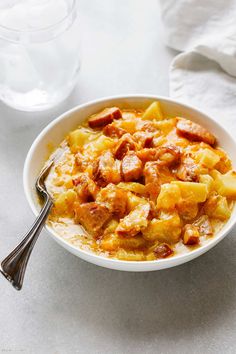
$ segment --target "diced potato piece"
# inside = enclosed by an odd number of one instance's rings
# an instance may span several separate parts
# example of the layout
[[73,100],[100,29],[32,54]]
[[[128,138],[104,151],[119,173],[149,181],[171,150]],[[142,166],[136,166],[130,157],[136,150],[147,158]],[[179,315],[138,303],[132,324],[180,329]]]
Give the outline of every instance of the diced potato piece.
[[207,187],[208,191],[208,194],[214,187],[214,182],[213,178],[209,175],[207,174],[203,174],[205,175],[200,175],[199,180],[200,183],[204,183]]
[[156,102],[153,102],[145,111],[142,117],[143,120],[154,120],[152,119],[160,120],[164,119],[164,117],[161,108],[160,104],[157,100]]
[[174,212],[172,213],[162,213],[160,220],[155,218],[150,221],[150,222],[147,228],[142,231],[144,239],[148,240],[149,241],[157,241],[170,243],[174,243],[178,242],[179,239],[181,234],[181,221],[179,217],[178,213]]
[[105,230],[105,234],[109,234],[114,233],[119,223],[118,222],[116,219],[111,219],[108,223]]
[[62,215],[69,215],[73,213],[73,205],[77,197],[77,193],[73,190],[71,189],[59,195],[57,199],[55,201],[54,206],[56,210],[57,214]]
[[230,211],[226,197],[224,197],[220,195],[217,194],[217,192],[211,192],[205,204],[204,203],[204,208],[205,212],[209,217],[216,218],[223,220],[227,219],[230,215]]
[[213,218],[216,218],[222,220],[226,220],[230,217],[231,213],[226,197],[221,196],[216,194],[217,193],[212,193],[207,201],[204,206],[204,209],[207,215]]
[[201,150],[196,154],[196,158],[197,162],[198,162],[203,165],[209,168],[213,168],[219,161],[220,160],[220,156],[218,154],[207,148]]
[[72,152],[76,152],[90,140],[91,140],[92,137],[96,137],[94,136],[96,135],[86,129],[83,128],[79,128],[71,132],[68,136],[68,143],[70,147]]
[[161,185],[161,190],[159,196],[158,194],[157,203],[157,208],[160,209],[173,209],[178,202],[180,201],[181,197],[180,189],[177,185],[169,183]]
[[134,249],[139,248],[144,246],[146,242],[143,238],[142,236],[134,236],[136,237],[128,238],[123,238],[119,237],[119,245],[121,248],[128,249]]
[[108,251],[113,251],[119,248],[119,240],[118,235],[114,234],[111,234],[103,238],[100,243],[100,246],[103,250]]
[[147,254],[146,257],[146,261],[151,261],[156,260],[157,257],[156,256],[154,253],[155,252],[151,252]]
[[127,251],[123,249],[121,249],[116,253],[116,257],[121,260],[134,261],[144,261],[146,258],[143,252],[141,251]]
[[117,228],[116,229],[116,233],[120,236],[129,237],[133,237],[138,234],[141,230],[147,227],[148,223],[148,218],[150,211],[150,203],[145,203],[147,204],[143,204],[139,205],[126,216],[122,219],[121,219],[119,224]]
[[144,246],[146,242],[141,236],[137,236],[132,238],[122,238],[120,237],[116,234],[112,233],[112,234],[106,236],[102,239],[100,244],[101,248],[107,251],[113,251],[119,248],[128,249],[133,250],[131,249],[136,249]]
[[128,197],[127,206],[128,212],[129,212],[135,209],[138,205],[142,204],[146,204],[148,202],[143,198],[139,197],[134,194],[135,193],[130,192],[129,194],[128,192]]
[[218,193],[223,196],[232,198],[236,198],[236,172],[234,171],[227,172],[226,174],[221,174],[217,171],[214,171],[212,175],[215,180],[215,187]]
[[110,138],[105,136],[106,135],[101,135],[95,140],[90,143],[87,149],[88,150],[94,151],[99,154],[106,150],[110,149],[115,146],[115,142],[114,140]]
[[177,209],[180,216],[183,220],[190,220],[194,219],[197,215],[199,210],[198,203],[182,199],[177,205]]
[[160,130],[165,134],[167,134],[173,129],[175,124],[173,119],[163,119],[163,120],[156,122],[155,123],[155,127]]
[[117,186],[117,187],[130,191],[134,193],[141,194],[145,194],[146,192],[146,187],[143,185],[139,183],[135,182],[120,182]]
[[218,201],[216,209],[214,211],[213,216],[221,220],[226,220],[230,217],[231,213],[226,197],[221,197]]
[[133,120],[128,119],[126,120],[118,120],[120,121],[116,122],[116,126],[117,126],[122,129],[123,129],[127,132],[131,134],[135,133],[137,129],[138,120],[136,119],[131,119]]
[[172,181],[171,184],[173,184],[177,185],[180,189],[182,198],[187,200],[188,201],[197,202],[195,203],[204,202],[206,199],[208,194],[208,190],[206,184],[202,183],[190,182],[176,181]]

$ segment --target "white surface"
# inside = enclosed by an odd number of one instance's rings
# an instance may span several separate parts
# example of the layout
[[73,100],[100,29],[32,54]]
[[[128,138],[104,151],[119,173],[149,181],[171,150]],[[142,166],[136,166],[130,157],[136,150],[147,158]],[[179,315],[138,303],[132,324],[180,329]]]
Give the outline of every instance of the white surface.
[[236,86],[236,28],[235,24],[236,10],[236,0],[229,0],[225,1],[219,0],[181,0],[177,1],[169,0],[161,0],[161,5],[163,20],[165,27],[165,39],[169,46],[176,49],[185,52],[177,56],[173,61],[170,74],[170,93],[172,97],[196,105],[200,102],[203,109],[215,117],[229,129],[235,130],[236,126],[235,114],[236,106],[235,94]]
[[[170,354],[175,353],[235,353],[236,309],[236,261],[235,252],[236,244],[235,231],[210,252],[194,261],[173,269],[149,273],[126,273],[100,268],[81,260],[65,251],[43,232],[32,255],[22,292],[16,292],[5,280],[0,278],[1,301],[0,310],[0,351],[16,353],[86,353],[91,354],[156,353]],[[124,1],[110,0],[80,0],[81,22],[84,35],[84,53],[82,69],[76,91],[66,103],[52,112],[36,114],[22,114],[1,106],[0,114],[1,120],[0,153],[1,170],[0,179],[1,204],[0,211],[0,258],[4,257],[16,244],[34,218],[29,208],[23,193],[22,178],[23,163],[27,152],[33,140],[43,127],[54,117],[72,106],[106,95],[134,93],[168,94],[168,67],[175,54],[164,47],[161,39],[158,4],[156,0],[128,0]]]
[[[45,158],[48,154],[48,147],[51,144],[58,146],[67,134],[74,129],[88,117],[95,113],[100,111],[106,107],[110,107],[114,106],[122,108],[146,109],[152,102],[156,100],[160,102],[164,114],[169,117],[184,116],[208,128],[217,138],[220,143],[222,148],[226,150],[232,159],[232,163],[236,166],[236,158],[235,154],[236,148],[236,143],[226,131],[212,119],[194,108],[181,104],[173,100],[159,96],[142,96],[137,94],[132,96],[117,96],[109,97],[93,101],[76,107],[60,116],[48,125],[44,129],[36,139],[30,149],[25,162],[23,176],[23,183],[27,199],[35,215],[37,216],[40,206],[37,195],[35,192],[35,182],[41,169],[45,163]],[[124,261],[106,258],[81,249],[68,242],[58,235],[54,228],[47,226],[47,230],[56,241],[73,254],[81,258],[97,265],[112,269],[127,271],[150,271],[159,270],[176,266],[189,261],[201,255],[213,247],[228,234],[236,222],[236,207],[227,223],[216,236],[197,249],[165,259],[155,261],[135,262]]]

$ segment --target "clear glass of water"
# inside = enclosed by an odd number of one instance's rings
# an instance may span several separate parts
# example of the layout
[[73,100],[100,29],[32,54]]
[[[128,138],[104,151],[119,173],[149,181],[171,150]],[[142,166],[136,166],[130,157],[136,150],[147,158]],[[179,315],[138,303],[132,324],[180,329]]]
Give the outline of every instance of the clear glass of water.
[[70,94],[76,83],[80,65],[79,31],[76,0],[0,0],[0,99],[6,104],[14,108],[25,111],[37,111],[50,108],[62,101]]

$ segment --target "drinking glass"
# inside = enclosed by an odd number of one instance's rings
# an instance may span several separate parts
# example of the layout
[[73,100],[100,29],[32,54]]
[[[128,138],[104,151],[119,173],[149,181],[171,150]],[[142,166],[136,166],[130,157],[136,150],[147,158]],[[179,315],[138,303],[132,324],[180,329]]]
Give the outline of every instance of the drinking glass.
[[0,100],[10,106],[20,110],[29,111],[37,111],[50,108],[62,101],[70,94],[76,83],[80,65],[79,31],[76,0],[0,0]]

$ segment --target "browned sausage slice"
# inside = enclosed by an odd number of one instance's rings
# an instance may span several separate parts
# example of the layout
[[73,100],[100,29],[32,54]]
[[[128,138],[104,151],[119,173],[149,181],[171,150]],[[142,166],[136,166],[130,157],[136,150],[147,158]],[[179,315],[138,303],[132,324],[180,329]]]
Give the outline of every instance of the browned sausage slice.
[[216,138],[208,131],[200,125],[189,120],[181,118],[178,118],[176,128],[177,126],[177,133],[182,136],[190,140],[195,141],[202,141],[210,145],[214,145],[216,141]]
[[75,208],[75,220],[76,222],[81,224],[87,231],[93,235],[98,235],[105,223],[111,218],[111,214],[108,209],[108,208],[95,202],[89,202],[91,203],[87,203],[79,204],[81,203],[76,203]]
[[73,180],[73,183],[76,188],[77,193],[79,197],[82,202],[94,201],[99,190],[99,189],[95,183],[86,173],[83,173]]
[[114,138],[118,138],[122,137],[122,135],[126,134],[126,131],[123,129],[118,127],[113,123],[106,125],[103,129],[103,133],[107,136]]
[[111,122],[115,119],[118,119],[122,117],[122,114],[119,108],[117,107],[112,107],[110,108],[106,108],[102,111],[99,113],[93,115],[88,119],[88,123],[91,128],[97,128],[106,126],[108,124],[113,123]]
[[94,172],[94,178],[98,185],[103,187],[110,183],[118,184],[121,180],[121,176],[120,169],[121,162],[117,160],[115,160],[111,152],[109,151],[105,151],[99,158],[99,159],[95,165]]
[[123,218],[125,215],[127,207],[127,192],[113,184],[109,184],[104,188],[102,188],[97,197],[96,201],[106,206],[112,214],[114,214],[120,218]]
[[133,139],[132,135],[128,133],[127,133],[121,137],[115,149],[115,150],[114,154],[117,159],[121,160],[127,152],[131,150],[135,150],[136,146],[136,144]]
[[153,140],[153,134],[149,132],[139,131],[135,133],[134,132],[133,136],[136,140],[140,144],[142,148],[150,148],[152,144]]
[[158,245],[154,250],[154,253],[157,258],[165,258],[173,254],[173,251],[168,244],[162,244]]
[[141,161],[134,152],[130,152],[129,154],[125,155],[122,161],[122,165],[121,166],[123,177],[126,182],[133,181],[134,181],[140,178],[142,174],[142,163]]

